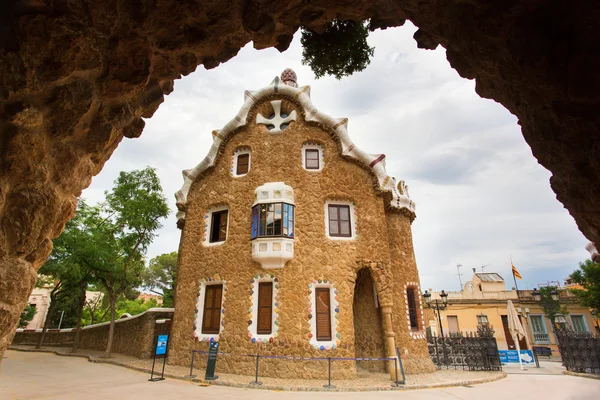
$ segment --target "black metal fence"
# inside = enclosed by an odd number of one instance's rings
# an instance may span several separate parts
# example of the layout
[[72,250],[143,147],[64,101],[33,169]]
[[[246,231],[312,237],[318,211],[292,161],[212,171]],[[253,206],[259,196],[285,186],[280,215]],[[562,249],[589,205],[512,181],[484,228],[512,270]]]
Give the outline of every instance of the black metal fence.
[[556,336],[558,340],[558,345],[562,360],[564,365],[568,371],[586,373],[600,374],[600,336],[585,332],[575,332],[569,329],[562,328],[555,331]]
[[493,335],[494,331],[490,328],[480,328],[477,332],[455,333],[442,337],[431,334],[427,334],[427,340],[430,357],[438,369],[456,369],[482,371],[494,371],[503,370],[499,357],[498,349],[496,340]]

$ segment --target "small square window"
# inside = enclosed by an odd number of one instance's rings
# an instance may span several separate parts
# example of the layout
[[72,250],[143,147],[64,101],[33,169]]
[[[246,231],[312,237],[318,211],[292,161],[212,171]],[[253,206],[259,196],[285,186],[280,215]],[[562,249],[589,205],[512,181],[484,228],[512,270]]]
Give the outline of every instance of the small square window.
[[305,152],[305,168],[307,169],[318,170],[320,166],[319,165],[319,161],[320,157],[318,149],[306,149]]
[[223,211],[213,212],[212,217],[209,243],[223,242],[226,240],[227,232],[228,214],[228,210],[221,210]]
[[249,171],[250,154],[246,153],[247,154],[241,154],[237,156],[236,175],[243,175],[248,173]]
[[334,237],[352,237],[350,210],[350,205],[330,204],[328,205],[329,221],[329,236]]

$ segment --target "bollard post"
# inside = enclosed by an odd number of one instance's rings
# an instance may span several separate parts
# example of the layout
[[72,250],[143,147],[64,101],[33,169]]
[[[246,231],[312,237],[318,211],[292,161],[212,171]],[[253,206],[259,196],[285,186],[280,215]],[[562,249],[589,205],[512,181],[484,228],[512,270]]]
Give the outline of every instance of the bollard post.
[[188,375],[183,378],[191,378],[189,379],[196,377],[196,375],[193,375],[194,359],[195,352],[196,351],[192,350],[191,355],[191,363],[189,375]]
[[250,384],[255,385],[262,385],[262,382],[259,382],[258,379],[259,358],[259,351],[257,347],[256,359],[255,372],[255,381],[250,382]]
[[328,388],[335,388],[335,386],[333,385],[331,385],[331,357],[328,357],[328,383],[327,385],[323,385],[323,387]]

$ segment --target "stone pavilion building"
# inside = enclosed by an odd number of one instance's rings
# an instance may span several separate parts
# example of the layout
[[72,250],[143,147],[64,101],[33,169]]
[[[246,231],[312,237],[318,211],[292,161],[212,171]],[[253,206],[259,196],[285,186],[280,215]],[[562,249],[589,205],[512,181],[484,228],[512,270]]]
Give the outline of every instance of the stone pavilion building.
[[[384,154],[368,154],[355,146],[348,135],[347,118],[333,118],[316,109],[310,98],[310,87],[296,85],[296,73],[289,69],[259,91],[246,91],[244,104],[238,114],[220,130],[213,131],[213,144],[208,154],[195,168],[184,171],[184,186],[177,194],[178,226],[182,229],[176,302],[169,354],[170,363],[189,365],[192,350],[207,350],[209,341],[219,341],[223,356],[219,357],[216,370],[241,374],[254,374],[255,360],[245,354],[289,356],[295,359],[261,359],[260,374],[264,376],[323,379],[326,374],[327,362],[306,360],[312,357],[395,357],[398,347],[407,373],[431,372],[435,369],[428,356],[418,273],[412,242],[411,224],[415,218],[415,206],[403,181],[398,182],[386,173]],[[332,369],[334,378],[352,378],[364,370],[394,373],[394,361],[336,361]]]

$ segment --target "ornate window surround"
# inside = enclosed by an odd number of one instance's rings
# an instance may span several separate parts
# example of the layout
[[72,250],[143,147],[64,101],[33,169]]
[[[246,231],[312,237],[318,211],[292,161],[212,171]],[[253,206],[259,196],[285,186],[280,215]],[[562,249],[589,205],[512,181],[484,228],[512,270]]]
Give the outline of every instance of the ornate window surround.
[[[315,142],[309,142],[304,143],[301,149],[302,166],[305,171],[312,172],[318,172],[322,171],[325,165],[324,154],[324,147],[322,144]],[[306,169],[306,150],[318,150],[319,154],[319,169]]]
[[[227,289],[226,282],[218,275],[216,276],[203,279],[200,282],[200,286],[195,306],[195,314],[193,330],[193,334],[197,341],[218,341],[219,337],[223,330],[224,326],[225,310],[224,306],[225,302]],[[217,285],[221,283],[223,290],[222,292],[221,305],[220,332],[216,334],[206,334],[202,333],[202,323],[203,317],[206,286],[211,285]]]
[[[222,245],[226,243],[229,235],[230,211],[228,204],[221,204],[209,208],[205,215],[205,219],[203,235],[202,237],[203,245],[209,247]],[[226,240],[219,242],[210,242],[210,232],[212,224],[212,219],[213,213],[219,212],[224,210],[228,210],[227,217],[227,229]]]
[[[424,326],[425,326],[423,309],[422,304],[422,299],[420,295],[420,287],[418,282],[406,282],[404,285],[404,296],[405,302],[408,333],[413,339],[425,339],[425,335]],[[415,289],[416,297],[418,302],[418,306],[417,311],[418,311],[417,320],[419,327],[419,331],[413,331],[411,325],[410,318],[410,314],[408,306],[408,299],[407,288],[411,288],[411,287]]]
[[[254,343],[256,342],[261,343],[272,342],[272,340],[278,336],[279,315],[278,290],[278,278],[273,274],[260,274],[254,276],[251,280],[252,287],[250,291],[250,299],[251,305],[248,312],[248,338]],[[259,283],[263,282],[273,282],[272,309],[272,327],[271,334],[257,334],[258,312],[258,301]]]
[[[242,146],[235,149],[232,156],[232,162],[230,170],[231,175],[235,178],[240,178],[248,175],[252,168],[252,152],[250,147]],[[248,168],[248,173],[237,175],[237,170],[238,156],[248,154],[249,155]]]
[[[353,240],[357,239],[358,235],[357,216],[357,209],[356,205],[353,201],[343,200],[325,200],[324,205],[325,227],[325,234],[328,239],[333,240]],[[346,205],[350,207],[351,236],[347,237],[337,236],[330,236],[329,231],[329,205]]]
[[[338,292],[333,283],[326,279],[321,279],[315,280],[308,284],[309,300],[308,317],[308,321],[310,328],[310,332],[308,335],[310,345],[316,350],[335,350],[340,343],[341,335],[338,330],[339,307],[338,296]],[[328,341],[318,341],[316,331],[316,302],[315,289],[318,288],[330,288],[330,304],[332,340]]]

